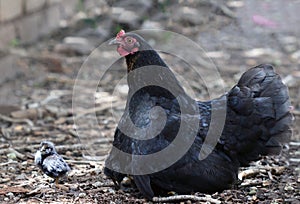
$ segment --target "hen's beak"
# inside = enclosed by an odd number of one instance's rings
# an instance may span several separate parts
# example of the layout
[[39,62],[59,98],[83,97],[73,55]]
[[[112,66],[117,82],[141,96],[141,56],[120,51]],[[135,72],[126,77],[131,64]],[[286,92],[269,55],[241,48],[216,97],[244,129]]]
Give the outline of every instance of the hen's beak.
[[108,45],[117,45],[122,43],[119,41],[115,38],[109,42]]

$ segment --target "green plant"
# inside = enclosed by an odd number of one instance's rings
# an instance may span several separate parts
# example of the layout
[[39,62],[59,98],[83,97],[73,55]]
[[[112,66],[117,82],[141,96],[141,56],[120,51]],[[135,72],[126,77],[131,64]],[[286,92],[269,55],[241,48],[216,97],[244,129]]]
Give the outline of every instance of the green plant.
[[20,40],[16,38],[12,40],[11,39],[10,46],[15,47],[19,46],[20,44]]

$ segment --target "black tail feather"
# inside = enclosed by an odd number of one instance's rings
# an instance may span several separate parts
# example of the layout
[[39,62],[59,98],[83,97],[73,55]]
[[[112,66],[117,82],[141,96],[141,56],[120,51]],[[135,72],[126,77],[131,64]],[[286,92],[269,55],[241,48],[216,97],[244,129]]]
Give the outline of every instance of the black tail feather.
[[[236,127],[230,132],[235,132],[235,134],[227,135],[226,126],[223,135],[226,139],[225,148],[230,150],[234,149],[234,155],[240,163],[242,165],[247,165],[252,161],[258,159],[260,155],[279,154],[283,144],[290,140],[292,132],[290,126],[292,122],[292,116],[290,112],[290,108],[291,104],[289,100],[288,88],[283,83],[279,75],[275,73],[271,65],[260,65],[249,70],[243,74],[237,85],[228,95],[228,107],[229,105],[228,118],[236,117],[235,118]],[[232,101],[238,101],[238,103],[232,103]],[[237,141],[235,143],[231,141]]]

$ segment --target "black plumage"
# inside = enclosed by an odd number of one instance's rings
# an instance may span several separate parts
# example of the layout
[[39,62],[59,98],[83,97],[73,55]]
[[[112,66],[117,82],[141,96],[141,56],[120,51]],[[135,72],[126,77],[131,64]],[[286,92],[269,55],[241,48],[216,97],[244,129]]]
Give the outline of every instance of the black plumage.
[[62,177],[66,175],[66,173],[70,171],[70,167],[69,166],[64,160],[56,151],[55,147],[53,143],[48,141],[45,141],[41,142],[39,150],[36,152],[35,157],[35,162],[38,167],[48,176],[55,179],[56,185],[58,185],[58,181],[60,177]]
[[[129,74],[128,76],[129,96],[133,96],[128,101],[123,115],[115,132],[113,146],[122,151],[134,155],[148,155],[159,151],[172,144],[180,125],[192,117],[198,117],[200,122],[197,135],[188,151],[174,164],[160,171],[144,175],[132,175],[135,183],[142,194],[149,199],[162,192],[174,191],[178,193],[188,193],[197,191],[211,193],[229,188],[234,184],[237,179],[238,170],[240,166],[247,166],[252,161],[257,160],[263,155],[276,154],[280,152],[283,143],[288,141],[291,135],[291,129],[292,117],[290,111],[290,102],[287,88],[282,82],[280,76],[276,73],[271,65],[260,65],[250,69],[244,73],[237,84],[225,95],[211,101],[202,102],[193,100],[188,96],[171,71],[161,58],[141,36],[133,33],[126,33],[121,31],[111,44],[117,44],[119,53],[125,57]],[[127,135],[120,130],[129,119],[137,126],[141,128],[149,127],[150,123],[155,123],[155,117],[151,117],[150,110],[156,106],[160,106],[166,113],[167,121],[163,129],[155,138],[143,140],[144,134],[139,135],[140,139],[132,138],[132,135]],[[224,127],[216,146],[203,146],[203,142],[206,138],[209,126],[215,127],[219,125],[211,122],[212,102],[214,108],[223,110],[227,113]],[[128,162],[128,168],[135,168],[134,164],[141,162],[133,157],[127,161],[121,161],[119,155],[110,153],[105,165],[115,168],[104,168],[105,174],[119,184],[126,175],[118,172],[118,168],[124,163]],[[176,95],[159,86],[147,86],[135,91],[135,85],[147,80],[150,74],[153,81],[168,84],[174,88]],[[178,100],[183,101],[183,107],[196,104],[199,111],[198,115],[181,114]],[[150,67],[141,72],[131,72],[143,66],[159,66],[166,70],[162,73],[152,72]],[[212,151],[206,159],[199,160],[200,148],[206,148]],[[187,132],[186,140],[190,139]],[[224,107],[224,100],[228,103]],[[151,165],[146,163],[142,165]]]

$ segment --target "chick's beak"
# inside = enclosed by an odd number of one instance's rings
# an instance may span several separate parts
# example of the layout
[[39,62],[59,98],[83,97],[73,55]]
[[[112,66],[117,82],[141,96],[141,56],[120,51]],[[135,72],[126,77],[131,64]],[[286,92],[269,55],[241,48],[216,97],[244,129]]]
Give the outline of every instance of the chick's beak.
[[47,148],[45,147],[47,146],[43,145],[40,150],[42,152]]
[[120,41],[115,38],[109,42],[108,45],[117,45],[121,44],[121,41]]

